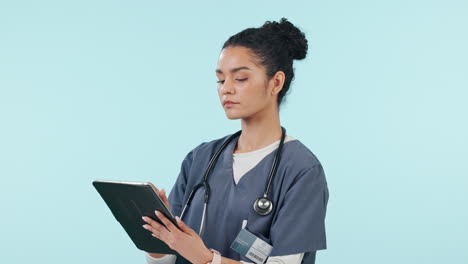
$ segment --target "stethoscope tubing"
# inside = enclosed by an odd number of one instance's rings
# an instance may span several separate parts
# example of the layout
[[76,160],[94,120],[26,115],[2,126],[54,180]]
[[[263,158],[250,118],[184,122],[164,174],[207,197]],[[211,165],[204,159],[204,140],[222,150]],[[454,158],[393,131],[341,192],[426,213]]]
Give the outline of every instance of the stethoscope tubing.
[[[194,187],[189,195],[187,200],[180,215],[181,220],[185,214],[186,210],[190,205],[197,190],[202,187],[205,187],[204,205],[200,227],[199,234],[201,235],[205,218],[207,205],[209,200],[211,190],[210,186],[208,182],[208,177],[217,161],[220,154],[226,147],[230,141],[237,137],[241,134],[242,130],[240,130],[228,137],[223,143],[217,151],[212,157],[208,165],[201,182]],[[273,207],[272,201],[268,198],[270,190],[271,184],[273,177],[276,173],[280,159],[281,155],[281,151],[284,143],[286,131],[284,127],[281,127],[282,131],[282,136],[277,150],[276,151],[272,167],[270,171],[265,190],[262,197],[256,200],[254,204],[254,208],[257,213],[261,215],[266,215],[270,213]],[[269,210],[262,213],[258,211],[259,206],[259,200],[263,198],[267,200],[271,204]]]

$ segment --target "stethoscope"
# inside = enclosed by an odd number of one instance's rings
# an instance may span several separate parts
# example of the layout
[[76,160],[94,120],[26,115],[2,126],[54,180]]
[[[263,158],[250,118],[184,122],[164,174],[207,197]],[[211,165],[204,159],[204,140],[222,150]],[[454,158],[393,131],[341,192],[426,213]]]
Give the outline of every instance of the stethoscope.
[[[184,206],[181,214],[180,219],[182,219],[186,210],[190,205],[197,190],[201,187],[205,187],[204,205],[199,234],[202,232],[205,215],[208,202],[210,194],[210,186],[208,183],[208,176],[222,151],[225,149],[229,142],[233,139],[237,137],[241,134],[242,130],[240,130],[233,134],[227,139],[223,143],[217,151],[212,157],[208,164],[208,166],[200,183],[195,186],[192,190]],[[284,127],[281,127],[282,131],[282,135],[279,146],[276,151],[272,167],[269,174],[268,182],[263,195],[254,202],[253,207],[256,212],[257,213],[262,216],[268,215],[273,209],[273,203],[269,196],[272,179],[276,173],[278,166],[285,137],[286,131]]]

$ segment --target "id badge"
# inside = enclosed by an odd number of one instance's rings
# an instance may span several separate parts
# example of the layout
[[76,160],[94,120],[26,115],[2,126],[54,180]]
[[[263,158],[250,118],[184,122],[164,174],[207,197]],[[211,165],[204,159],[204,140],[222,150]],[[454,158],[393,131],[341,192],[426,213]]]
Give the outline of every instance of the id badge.
[[273,247],[244,228],[242,228],[238,235],[231,245],[231,248],[240,254],[246,257],[254,262],[258,264],[263,264],[266,260],[271,252]]

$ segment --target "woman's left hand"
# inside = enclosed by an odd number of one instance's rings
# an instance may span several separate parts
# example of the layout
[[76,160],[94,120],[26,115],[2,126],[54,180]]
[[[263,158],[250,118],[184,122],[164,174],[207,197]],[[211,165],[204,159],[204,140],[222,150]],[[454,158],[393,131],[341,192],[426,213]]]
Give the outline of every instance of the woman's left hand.
[[176,251],[181,255],[192,263],[199,264],[205,264],[213,259],[213,253],[207,248],[201,238],[196,232],[181,221],[179,217],[176,217],[177,222],[180,229],[176,226],[160,212],[156,211],[156,216],[161,220],[164,225],[162,225],[148,217],[145,216],[141,218],[148,224],[143,225],[144,228],[151,232],[153,236],[161,240],[165,243],[172,249]]

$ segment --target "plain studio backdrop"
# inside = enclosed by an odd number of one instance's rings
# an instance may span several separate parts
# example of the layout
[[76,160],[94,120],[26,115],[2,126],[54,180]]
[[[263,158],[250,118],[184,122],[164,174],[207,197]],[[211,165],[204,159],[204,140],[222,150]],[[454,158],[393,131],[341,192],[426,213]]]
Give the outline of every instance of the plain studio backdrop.
[[281,112],[281,120],[290,135],[300,140],[315,153],[324,166],[330,192],[326,222],[328,249],[317,254],[317,264],[351,263],[367,264],[406,263],[468,263],[468,105],[468,1],[225,1],[1,1],[0,6],[0,263],[144,263],[144,254],[135,247],[91,184],[94,179],[149,181],[169,192],[179,172],[182,160],[189,151],[201,143],[225,136],[240,129],[240,120],[228,120],[218,99],[215,70],[221,46],[228,37],[248,27],[259,27],[266,21],[285,17],[305,32],[310,45],[306,60],[295,62],[296,76]]

